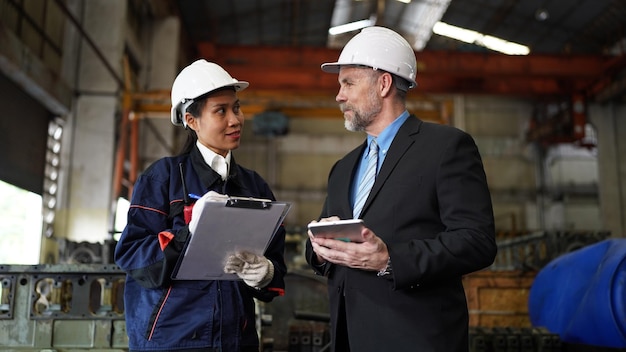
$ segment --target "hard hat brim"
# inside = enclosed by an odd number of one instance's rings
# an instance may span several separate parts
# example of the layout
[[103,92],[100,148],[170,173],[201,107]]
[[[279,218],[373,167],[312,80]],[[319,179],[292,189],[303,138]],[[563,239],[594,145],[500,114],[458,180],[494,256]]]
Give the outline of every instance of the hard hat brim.
[[321,65],[322,72],[323,71],[329,73],[338,73],[342,65],[346,65],[338,62],[334,62],[330,63],[325,63]]
[[[323,72],[330,73],[339,73],[341,66],[363,66],[372,67],[366,64],[349,63],[349,64],[337,62],[333,62],[331,63],[325,63],[321,65],[321,68]],[[411,80],[403,77],[397,76],[405,80],[409,83],[408,85],[408,89],[411,89],[417,87],[417,83],[415,80]]]
[[[228,87],[234,87],[235,92],[239,92],[249,87],[249,82],[245,81],[236,81],[231,83],[223,85],[219,87],[201,95],[190,99],[194,100],[202,96],[209,95],[218,90],[221,90]],[[185,125],[183,120],[182,113],[179,115],[179,110],[182,104],[180,103],[171,108],[170,116],[172,124],[176,126],[183,126]]]
[[[237,92],[241,91],[245,89],[249,86],[249,82],[245,81],[238,81],[236,82],[231,83],[233,84],[228,84],[221,87],[222,88],[231,86],[234,87],[236,92]],[[214,91],[210,91],[212,92],[206,93],[209,94]]]

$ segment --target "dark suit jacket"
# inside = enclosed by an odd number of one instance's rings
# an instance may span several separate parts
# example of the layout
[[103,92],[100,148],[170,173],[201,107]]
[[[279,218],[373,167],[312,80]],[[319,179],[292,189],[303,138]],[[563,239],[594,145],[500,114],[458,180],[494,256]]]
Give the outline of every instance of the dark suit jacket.
[[[389,149],[361,215],[366,225],[387,244],[392,262],[393,274],[387,277],[378,277],[376,272],[359,270],[337,265],[327,265],[321,270],[314,267],[318,274],[327,275],[333,341],[337,352],[342,352],[346,337],[337,331],[341,311],[345,308],[349,341],[352,352],[383,351],[455,352],[468,351],[468,311],[461,279],[463,275],[492,265],[496,252],[494,223],[491,199],[480,155],[474,141],[467,133],[452,127],[424,122],[412,115],[400,128]],[[365,147],[364,143],[335,164],[329,174],[327,196],[320,218],[336,215],[343,219],[352,218],[349,191],[358,161]],[[306,259],[311,265],[314,254],[307,240]]]

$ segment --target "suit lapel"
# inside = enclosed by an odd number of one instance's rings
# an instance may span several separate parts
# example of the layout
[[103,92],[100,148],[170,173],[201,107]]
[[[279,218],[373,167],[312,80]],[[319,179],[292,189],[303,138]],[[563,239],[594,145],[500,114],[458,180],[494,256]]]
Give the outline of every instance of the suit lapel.
[[330,190],[329,188],[329,192],[338,192],[335,194],[342,194],[340,199],[341,203],[339,203],[341,214],[333,214],[341,217],[342,218],[352,218],[352,209],[350,199],[350,192],[353,178],[356,172],[359,160],[364,150],[367,146],[367,140],[365,140],[360,147],[356,148],[346,155],[343,159],[344,162],[336,164],[337,169],[332,172],[338,175],[345,175],[345,177],[341,177],[337,182],[337,188]]
[[400,128],[393,140],[373,186],[362,210],[361,215],[365,212],[385,183],[389,176],[403,156],[413,143],[417,137],[422,121],[413,115],[411,115]]

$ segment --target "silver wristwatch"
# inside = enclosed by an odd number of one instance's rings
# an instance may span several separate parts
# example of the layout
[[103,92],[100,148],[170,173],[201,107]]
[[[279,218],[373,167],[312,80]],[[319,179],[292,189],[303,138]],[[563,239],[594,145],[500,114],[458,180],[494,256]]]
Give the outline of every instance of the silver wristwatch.
[[391,258],[389,257],[385,268],[381,269],[377,274],[378,277],[381,277],[392,274]]

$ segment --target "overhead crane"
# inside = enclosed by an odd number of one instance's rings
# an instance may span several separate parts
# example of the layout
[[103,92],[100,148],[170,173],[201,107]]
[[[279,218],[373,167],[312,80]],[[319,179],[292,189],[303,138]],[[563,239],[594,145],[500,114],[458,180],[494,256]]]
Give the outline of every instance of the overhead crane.
[[[541,55],[513,56],[490,53],[422,51],[416,53],[418,64],[417,89],[409,95],[408,108],[425,119],[448,123],[453,109],[451,98],[441,98],[436,95],[464,94],[514,96],[544,101],[570,99],[578,101],[606,101],[623,94],[626,78],[617,79],[626,66],[626,56],[570,55]],[[265,111],[279,111],[290,117],[319,117],[337,118],[341,117],[334,99],[338,86],[336,75],[323,74],[320,68],[321,63],[334,61],[341,54],[339,49],[308,47],[225,46],[204,42],[196,45],[200,57],[217,62],[235,77],[249,81],[255,89],[242,93],[242,108],[248,118]],[[170,91],[134,92],[129,82],[125,82],[125,88],[122,98],[123,113],[120,126],[114,182],[114,199],[122,195],[122,187],[127,187],[129,196],[138,171],[138,118],[145,116],[169,116],[170,106]],[[577,116],[577,122],[581,122],[581,116]],[[125,170],[126,160],[130,166]]]

